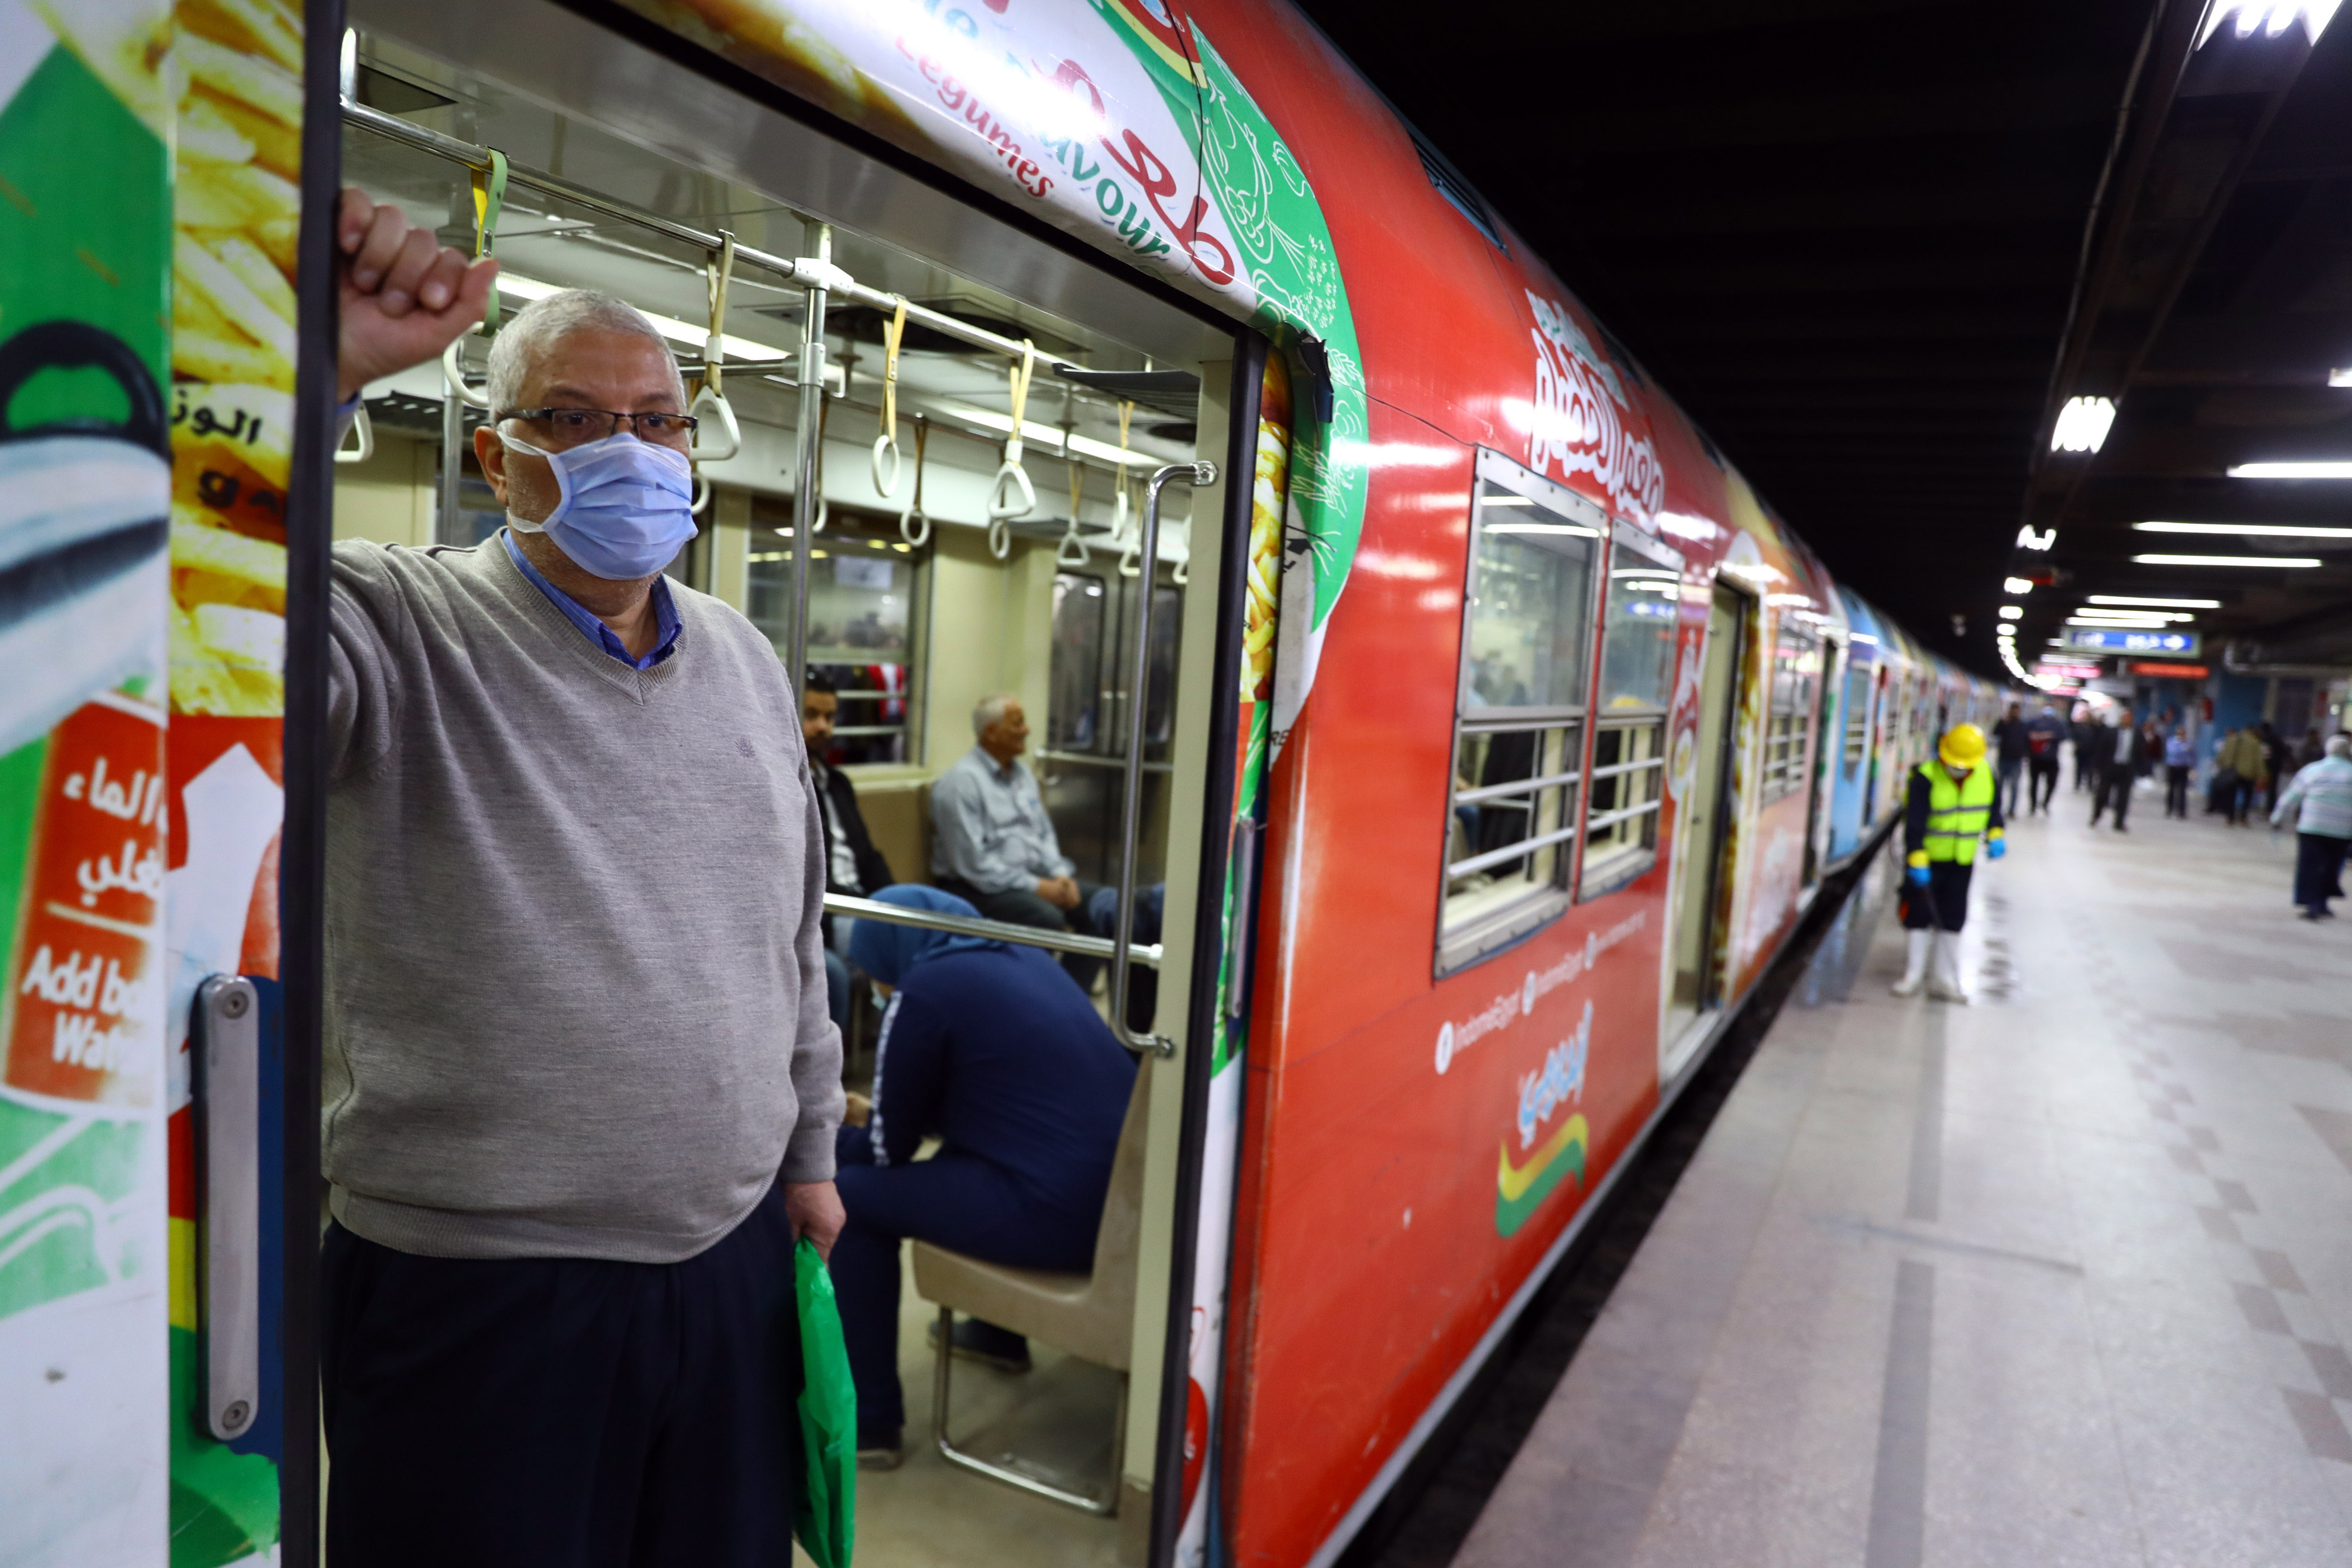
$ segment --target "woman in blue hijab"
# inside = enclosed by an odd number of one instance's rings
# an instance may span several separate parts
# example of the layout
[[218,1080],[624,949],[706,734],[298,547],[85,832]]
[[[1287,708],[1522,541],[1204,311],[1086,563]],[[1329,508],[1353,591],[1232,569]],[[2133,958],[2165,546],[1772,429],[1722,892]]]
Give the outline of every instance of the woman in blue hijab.
[[[898,1365],[901,1238],[912,1237],[972,1258],[1018,1267],[1072,1272],[1089,1270],[1114,1152],[1135,1079],[1136,1067],[1079,986],[1043,949],[861,918],[851,930],[849,956],[887,995],[877,1044],[873,1093],[864,1124],[841,1128],[836,1183],[849,1218],[830,1258],[858,1400],[860,1463],[875,1468],[897,1465],[905,1417]],[[1026,1370],[1027,1348],[1022,1338],[978,1322],[958,1325],[956,1350],[1009,1370]],[[978,919],[970,903],[926,886],[901,884],[878,890],[876,900],[901,907]],[[930,1139],[940,1145],[929,1159],[917,1156]]]

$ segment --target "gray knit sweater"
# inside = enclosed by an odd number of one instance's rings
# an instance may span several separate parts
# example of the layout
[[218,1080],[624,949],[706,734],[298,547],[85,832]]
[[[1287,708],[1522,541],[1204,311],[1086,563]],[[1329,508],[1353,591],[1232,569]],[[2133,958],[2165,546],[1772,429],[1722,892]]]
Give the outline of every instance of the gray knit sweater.
[[593,646],[497,547],[409,549],[346,542],[334,547],[331,638],[323,1160],[334,1215],[357,1235],[404,1252],[455,1258],[572,1257],[661,1263],[688,1258],[725,1237],[781,1179],[826,1181],[843,1103],[838,1034],[828,1018],[818,921],[824,881],[819,820],[790,685],[767,639],[721,601],[671,584],[683,628],[670,658],[640,673]]

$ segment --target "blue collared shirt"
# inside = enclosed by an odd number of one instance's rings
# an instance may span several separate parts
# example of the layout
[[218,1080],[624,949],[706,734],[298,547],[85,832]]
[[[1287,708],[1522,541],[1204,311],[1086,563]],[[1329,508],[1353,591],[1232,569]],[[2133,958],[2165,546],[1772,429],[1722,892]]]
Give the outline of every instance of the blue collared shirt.
[[499,535],[511,560],[527,578],[584,635],[614,658],[640,671],[650,668],[671,656],[682,624],[664,576],[656,575],[650,591],[659,635],[654,647],[641,658],[630,655],[617,636],[605,624],[544,577],[520,550],[510,529],[502,529]]

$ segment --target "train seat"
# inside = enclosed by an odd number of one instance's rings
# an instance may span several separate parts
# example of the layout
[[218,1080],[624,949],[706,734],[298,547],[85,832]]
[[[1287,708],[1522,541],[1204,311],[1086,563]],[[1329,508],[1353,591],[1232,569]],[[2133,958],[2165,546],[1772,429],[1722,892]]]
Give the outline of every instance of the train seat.
[[[1116,1150],[1091,1270],[1086,1275],[1026,1269],[982,1262],[921,1241],[912,1243],[912,1268],[917,1293],[940,1307],[940,1334],[935,1354],[933,1422],[938,1448],[950,1462],[1088,1512],[1108,1514],[1115,1510],[1126,1421],[1125,1375],[1130,1368],[1152,1060],[1147,1057],[1139,1070]],[[1024,1470],[993,1464],[954,1447],[950,1434],[952,1329],[959,1310],[1120,1373],[1122,1386],[1108,1475],[1100,1496],[1065,1489]]]

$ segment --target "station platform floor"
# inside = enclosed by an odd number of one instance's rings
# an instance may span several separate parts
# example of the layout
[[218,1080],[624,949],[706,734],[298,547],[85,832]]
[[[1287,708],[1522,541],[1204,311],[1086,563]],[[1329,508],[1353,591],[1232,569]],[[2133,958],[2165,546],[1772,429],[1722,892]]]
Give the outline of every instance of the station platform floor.
[[2062,788],[2052,815],[2012,826],[2009,857],[1979,871],[1964,952],[1977,996],[1967,1007],[1890,996],[1904,946],[1892,912],[1898,854],[1882,853],[1830,931],[1454,1559],[1456,1568],[2063,1565],[2352,1564],[2352,921],[2304,923],[2288,902],[2294,837],[2202,816],[2166,821],[2159,795],[2137,795],[2126,834],[2086,827],[2089,796]]

